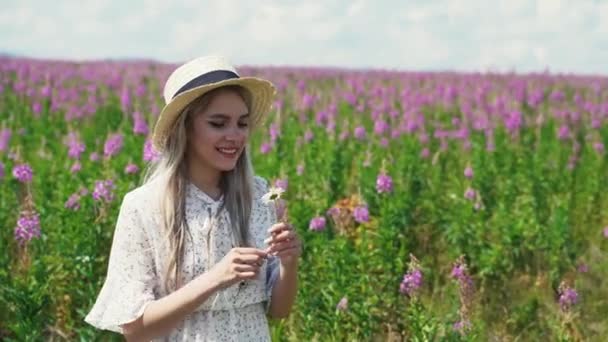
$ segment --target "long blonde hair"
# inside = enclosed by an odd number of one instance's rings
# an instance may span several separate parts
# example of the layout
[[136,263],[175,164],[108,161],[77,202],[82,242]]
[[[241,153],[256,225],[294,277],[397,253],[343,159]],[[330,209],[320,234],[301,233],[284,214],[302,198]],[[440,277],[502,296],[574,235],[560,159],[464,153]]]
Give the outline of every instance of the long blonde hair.
[[[170,250],[170,258],[165,270],[165,286],[168,290],[181,288],[181,276],[186,235],[192,238],[185,216],[185,202],[188,180],[186,164],[187,138],[187,131],[194,114],[204,111],[218,92],[227,91],[234,91],[242,97],[248,108],[251,108],[249,93],[243,88],[238,86],[224,86],[208,92],[193,101],[181,112],[167,138],[164,150],[157,161],[150,164],[144,177],[144,184],[160,177],[161,181],[161,193],[166,194],[161,200],[161,222]],[[235,169],[222,173],[220,184],[224,199],[221,208],[225,207],[229,214],[231,226],[239,246],[247,246],[249,239],[249,220],[251,212],[252,198],[253,169],[249,156],[249,144],[238,158]]]

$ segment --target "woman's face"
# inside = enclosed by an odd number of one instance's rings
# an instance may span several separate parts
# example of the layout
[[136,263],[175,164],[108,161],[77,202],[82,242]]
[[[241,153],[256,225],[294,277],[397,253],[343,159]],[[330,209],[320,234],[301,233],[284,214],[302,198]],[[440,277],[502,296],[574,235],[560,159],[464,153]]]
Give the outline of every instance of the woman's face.
[[205,170],[214,171],[228,171],[234,169],[238,159],[245,148],[249,135],[249,112],[246,104],[238,93],[232,90],[221,90],[214,96],[205,110],[195,113],[189,129],[188,146],[189,158]]

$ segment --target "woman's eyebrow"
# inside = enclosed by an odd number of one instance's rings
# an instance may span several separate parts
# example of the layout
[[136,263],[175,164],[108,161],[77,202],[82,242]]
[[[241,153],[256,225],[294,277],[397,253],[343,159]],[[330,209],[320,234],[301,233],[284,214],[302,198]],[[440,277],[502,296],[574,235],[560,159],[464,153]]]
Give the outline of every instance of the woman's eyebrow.
[[[229,119],[230,119],[231,116],[227,114],[221,113],[217,113],[210,115],[210,118]],[[241,115],[239,119],[241,119],[249,117],[249,113],[244,113],[246,114]]]

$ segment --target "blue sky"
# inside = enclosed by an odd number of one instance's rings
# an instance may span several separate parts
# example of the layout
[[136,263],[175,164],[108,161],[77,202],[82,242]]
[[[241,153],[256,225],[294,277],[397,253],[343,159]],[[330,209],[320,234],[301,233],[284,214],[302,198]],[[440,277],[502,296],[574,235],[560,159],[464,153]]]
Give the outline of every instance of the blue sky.
[[262,65],[335,66],[354,68],[379,68],[408,70],[519,71],[542,71],[608,74],[608,1],[600,0],[504,0],[386,1],[364,0],[341,1],[321,0],[268,1],[224,0],[213,1],[187,0],[180,1],[90,0],[40,1],[4,0],[0,12],[0,51],[35,57],[79,60],[109,58],[142,58],[170,62],[179,62],[202,55],[216,53],[227,55],[235,64]]

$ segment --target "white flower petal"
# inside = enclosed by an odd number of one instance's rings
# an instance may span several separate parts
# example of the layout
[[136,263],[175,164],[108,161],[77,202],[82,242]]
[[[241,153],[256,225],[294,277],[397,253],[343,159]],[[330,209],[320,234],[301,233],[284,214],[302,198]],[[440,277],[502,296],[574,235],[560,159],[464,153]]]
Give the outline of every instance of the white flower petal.
[[279,199],[283,193],[285,191],[281,188],[275,187],[269,188],[269,192],[262,196],[261,199],[265,204],[269,204]]

